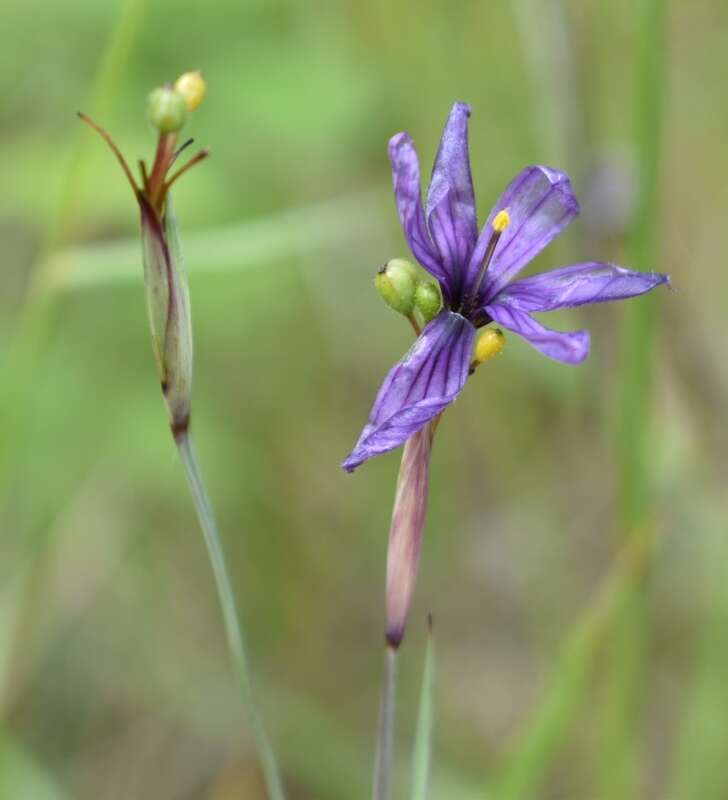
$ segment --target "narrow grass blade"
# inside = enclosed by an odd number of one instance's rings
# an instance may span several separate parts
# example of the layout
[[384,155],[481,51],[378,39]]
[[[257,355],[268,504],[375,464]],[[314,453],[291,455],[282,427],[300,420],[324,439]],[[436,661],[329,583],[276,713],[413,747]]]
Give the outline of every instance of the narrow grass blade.
[[433,727],[434,712],[433,707],[433,696],[435,672],[435,658],[434,637],[431,618],[430,620],[427,645],[426,650],[419,709],[414,747],[412,800],[428,800],[431,770]]
[[708,586],[706,605],[708,612],[693,680],[686,693],[686,705],[682,722],[678,727],[678,738],[673,761],[674,768],[667,796],[672,800],[721,800],[728,796],[728,772],[725,767],[725,752],[728,739],[728,694],[726,690],[726,676],[728,672],[728,642],[726,638],[728,627],[728,530],[714,528],[707,537],[705,578]]
[[51,773],[7,733],[0,730],[0,797],[18,800],[22,798],[28,798],[34,800],[66,800],[67,796]]
[[505,762],[494,779],[486,788],[496,800],[524,800],[539,797],[539,788],[562,745],[566,734],[583,705],[597,654],[605,639],[619,607],[620,599],[634,583],[640,580],[654,546],[652,538],[648,534],[634,538],[626,544],[612,571],[581,618],[567,637],[558,662],[549,681],[541,701],[511,746]]
[[[646,585],[630,586],[621,603],[620,617],[611,651],[612,658],[606,697],[601,781],[601,795],[607,800],[637,800],[642,794],[640,723],[646,678],[646,643],[649,612]],[[632,301],[626,309],[622,348],[623,372],[619,427],[619,502],[621,526],[626,537],[635,537],[652,516],[651,441],[652,371],[658,297],[649,296]],[[665,63],[664,50],[665,0],[646,0],[634,5],[638,20],[638,73],[636,79],[636,159],[639,172],[639,195],[630,245],[630,266],[641,269],[655,269],[659,169],[663,96],[665,92]]]

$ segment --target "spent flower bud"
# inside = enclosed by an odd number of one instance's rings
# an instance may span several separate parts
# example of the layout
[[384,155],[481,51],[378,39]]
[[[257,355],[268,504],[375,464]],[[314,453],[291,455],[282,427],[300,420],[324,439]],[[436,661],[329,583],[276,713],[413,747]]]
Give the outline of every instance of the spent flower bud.
[[192,334],[189,295],[181,258],[177,228],[171,197],[167,198],[165,213],[162,220],[144,195],[140,195],[141,225],[146,299],[153,346],[164,398],[173,434],[177,437],[187,432],[190,416],[192,377]]
[[440,290],[438,284],[432,281],[419,281],[416,286],[415,290],[414,301],[415,305],[420,312],[426,324],[436,317],[440,311],[442,306],[442,300]]
[[392,309],[406,316],[411,315],[413,310],[417,272],[414,266],[409,262],[403,259],[396,258],[391,260],[378,271],[374,280],[375,286],[381,297]]
[[172,88],[166,87],[161,87],[154,90],[149,94],[147,102],[147,110],[148,116],[153,126],[163,134],[175,133],[181,129],[185,123],[187,118],[188,108],[186,100],[182,93]]
[[386,610],[387,616],[386,639],[390,647],[398,648],[404,636],[410,606],[416,583],[426,515],[428,494],[429,466],[435,423],[431,422],[419,430],[406,441],[401,462],[391,522],[387,561],[386,590]]

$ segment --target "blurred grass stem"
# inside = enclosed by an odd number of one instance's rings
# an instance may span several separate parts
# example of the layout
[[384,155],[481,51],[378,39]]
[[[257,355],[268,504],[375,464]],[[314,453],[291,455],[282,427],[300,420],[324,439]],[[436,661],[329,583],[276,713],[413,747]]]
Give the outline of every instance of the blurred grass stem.
[[239,683],[241,697],[253,734],[260,761],[269,800],[283,800],[284,794],[276,760],[256,705],[247,655],[245,648],[235,597],[218,529],[193,448],[189,433],[175,437],[179,453],[183,464],[198,518],[204,537],[214,575],[223,617],[225,631],[230,653]]
[[[56,309],[53,274],[50,257],[63,241],[76,207],[88,150],[91,145],[85,130],[77,130],[63,173],[57,198],[53,204],[30,276],[26,295],[19,313],[15,332],[3,365],[3,378],[0,390],[0,410],[3,439],[0,449],[0,475],[11,465],[10,453],[14,452],[15,443],[22,440],[22,432],[30,415],[27,400],[38,363],[43,354]],[[86,105],[95,117],[108,117],[117,94],[117,87],[131,57],[146,4],[145,0],[126,0],[121,3],[117,22],[103,51],[96,79]]]
[[[650,296],[635,301],[626,308],[622,341],[623,377],[619,413],[619,521],[625,538],[640,536],[649,525],[653,515],[651,406],[652,402],[652,370],[658,298]],[[638,740],[645,685],[648,603],[647,584],[642,580],[628,586],[622,599],[612,652],[613,657],[605,706],[605,734],[602,781],[603,797],[609,800],[631,800],[642,796],[640,768],[642,749]],[[639,173],[639,194],[629,250],[631,266],[642,270],[655,268],[662,111],[666,72],[664,50],[665,0],[646,0],[634,6],[637,15],[638,57],[635,100],[636,156]]]
[[[78,127],[63,169],[61,179],[29,275],[27,292],[18,313],[15,330],[5,352],[0,381],[0,483],[8,495],[15,490],[15,481],[10,477],[16,465],[13,455],[27,443],[29,424],[32,420],[35,398],[33,387],[58,307],[51,257],[63,242],[76,208],[89,145],[88,133]],[[86,105],[95,114],[109,116],[117,95],[117,88],[132,55],[146,5],[146,0],[122,0],[116,23],[103,49],[93,85]],[[25,589],[15,617],[8,658],[11,664],[6,674],[0,674],[0,695],[6,703],[10,703],[10,695],[27,667],[26,660],[36,621],[44,614],[38,605],[47,566],[49,536],[44,536],[40,542],[34,542]],[[28,536],[24,541],[34,541]]]
[[597,658],[615,624],[619,623],[620,602],[630,588],[640,581],[650,562],[657,543],[655,530],[648,528],[626,542],[609,573],[584,612],[572,627],[561,648],[557,663],[547,683],[542,697],[523,728],[510,745],[505,759],[495,779],[486,785],[484,792],[500,800],[517,800],[539,797],[543,782],[563,745],[566,734],[587,702],[590,678],[597,664]]
[[523,57],[530,81],[534,139],[544,162],[559,165],[574,175],[581,169],[584,137],[582,114],[579,102],[575,48],[566,11],[561,0],[512,0],[514,16],[522,46]]
[[381,701],[378,734],[376,750],[372,798],[376,800],[388,800],[391,796],[391,785],[396,694],[397,668],[398,651],[388,643],[385,647],[384,677]]

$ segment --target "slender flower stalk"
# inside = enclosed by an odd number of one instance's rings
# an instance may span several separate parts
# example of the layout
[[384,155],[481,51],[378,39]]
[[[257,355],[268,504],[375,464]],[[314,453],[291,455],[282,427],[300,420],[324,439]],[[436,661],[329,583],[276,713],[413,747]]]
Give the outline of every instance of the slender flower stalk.
[[193,349],[190,302],[170,188],[189,169],[206,158],[209,153],[204,149],[172,173],[172,167],[192,140],[179,145],[177,137],[189,114],[198,108],[206,92],[205,83],[199,71],[182,75],[173,86],[168,85],[152,91],[148,99],[148,117],[159,133],[155,157],[150,169],[143,160],[139,162],[140,184],[109,134],[86,115],[79,114],[108,144],[124,172],[139,205],[143,256],[145,290],[152,343],[171,432],[178,448],[208,552],[220,602],[227,641],[240,689],[240,694],[256,744],[268,796],[272,800],[284,800],[283,788],[275,758],[256,705],[241,625],[227,563],[212,508],[197,462],[189,433],[191,408]]
[[284,794],[274,753],[258,711],[253,689],[249,664],[233,589],[221,540],[213,512],[198,465],[189,432],[185,432],[176,441],[208,552],[216,583],[228,645],[239,684],[243,705],[246,710],[260,760],[269,800],[283,800]]

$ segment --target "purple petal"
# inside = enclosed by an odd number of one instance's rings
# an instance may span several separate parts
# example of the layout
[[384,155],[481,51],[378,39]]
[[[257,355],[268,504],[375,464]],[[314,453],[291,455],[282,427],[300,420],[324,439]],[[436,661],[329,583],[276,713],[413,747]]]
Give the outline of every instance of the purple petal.
[[452,277],[459,275],[467,263],[478,236],[476,211],[469,158],[468,131],[469,105],[457,101],[452,109],[442,135],[427,196],[427,221],[432,238],[438,249],[443,263]]
[[417,261],[441,283],[445,294],[449,296],[450,287],[448,273],[440,261],[430,240],[426,224],[421,199],[419,162],[411,137],[403,132],[391,137],[389,144],[389,154],[392,170],[395,198],[401,223],[410,248]]
[[544,327],[526,312],[510,306],[496,304],[485,308],[492,319],[506,328],[522,336],[537,349],[551,358],[565,363],[574,364],[580,363],[588,356],[590,347],[590,337],[588,331],[560,332]]
[[463,388],[468,376],[475,327],[461,315],[444,310],[427,326],[404,358],[389,372],[380,389],[366,425],[353,451],[341,465],[350,472],[370,457],[384,453],[400,445],[452,402]]
[[623,299],[643,294],[662,284],[669,284],[669,277],[663,274],[636,272],[609,263],[590,262],[547,272],[509,284],[493,299],[494,303],[530,312],[547,311],[577,306],[589,303],[596,303]]
[[506,208],[510,217],[510,224],[501,236],[479,293],[479,304],[487,303],[531,260],[559,234],[580,211],[568,178],[565,173],[543,166],[533,166],[525,169],[510,183],[494,207],[481,232],[467,268],[467,281],[469,285],[476,279],[492,234],[492,222],[498,212]]

